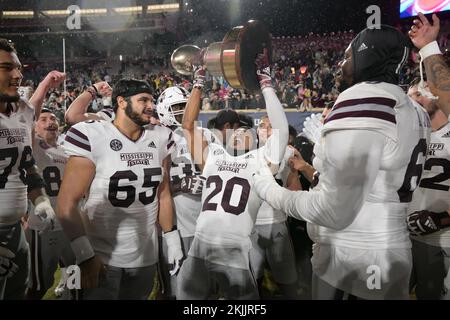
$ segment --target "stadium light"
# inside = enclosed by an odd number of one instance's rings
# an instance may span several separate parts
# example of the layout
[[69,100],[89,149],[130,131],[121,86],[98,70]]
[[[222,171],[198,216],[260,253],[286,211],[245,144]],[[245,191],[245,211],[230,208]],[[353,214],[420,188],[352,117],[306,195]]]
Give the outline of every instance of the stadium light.
[[[107,13],[107,9],[105,8],[99,8],[95,9],[81,9],[80,12],[81,15],[106,15]],[[46,11],[42,11],[45,15],[52,16],[66,16],[72,13],[68,10],[44,10]]]
[[147,11],[151,13],[152,13],[171,12],[180,10],[179,9],[179,4],[177,3],[174,3],[170,4],[166,4],[154,5],[150,5],[147,7]]
[[143,6],[134,6],[132,7],[122,7],[114,8],[113,10],[117,13],[142,13]]
[[34,12],[32,11],[3,11],[3,17],[6,18],[30,18],[34,16]]

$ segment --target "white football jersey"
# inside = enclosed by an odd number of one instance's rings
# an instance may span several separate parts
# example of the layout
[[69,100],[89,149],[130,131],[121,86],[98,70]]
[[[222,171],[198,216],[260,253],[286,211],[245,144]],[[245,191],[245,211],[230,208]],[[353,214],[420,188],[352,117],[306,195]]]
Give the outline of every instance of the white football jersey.
[[[267,165],[264,154],[265,147],[237,156],[231,156],[220,144],[212,143],[208,149],[208,156],[202,174],[207,179],[203,189],[202,198],[202,210],[198,218],[195,233],[195,238],[214,247],[229,248],[241,248],[241,253],[244,263],[237,267],[248,268],[248,253],[251,247],[250,235],[254,225],[258,211],[262,201],[252,188],[252,176],[262,165]],[[203,258],[218,264],[236,267],[236,261],[228,261],[229,257],[220,254],[204,255],[194,243],[189,254],[196,257]]]
[[[35,136],[33,155],[40,174],[45,182],[45,190],[51,202],[53,208],[56,208],[56,203],[65,167],[68,157],[61,145],[57,145],[56,147],[51,146],[45,142],[42,138]],[[57,221],[55,226],[55,230],[61,230],[61,227]]]
[[170,129],[160,126],[147,125],[141,137],[136,141],[132,141],[120,132],[111,122],[101,121],[87,121],[75,125],[67,132],[64,144],[65,149],[69,156],[80,156],[90,159],[96,166],[96,173],[90,187],[84,210],[87,214],[89,221],[87,228],[87,233],[95,251],[102,259],[105,264],[125,268],[130,268],[148,266],[157,262],[158,256],[157,231],[155,225],[158,213],[158,198],[157,193],[159,185],[163,178],[163,160],[171,153],[174,146],[173,135]]
[[[386,143],[382,152],[380,167],[372,169],[377,171],[375,180],[364,199],[363,205],[351,223],[343,229],[337,230],[308,223],[308,233],[314,242],[312,264],[314,273],[331,285],[344,291],[365,299],[396,299],[408,297],[408,288],[401,284],[409,281],[408,268],[412,265],[409,235],[406,226],[406,219],[413,192],[418,185],[425,161],[430,130],[430,120],[425,110],[407,96],[400,87],[390,84],[382,83],[362,83],[355,85],[341,93],[327,119],[322,132],[322,137],[335,130],[356,130],[377,132]],[[314,149],[316,156],[313,163],[318,172],[326,172],[325,168],[334,164],[327,161],[327,152],[338,152],[339,145],[327,146],[324,138]],[[379,270],[380,288],[371,291],[367,284],[373,272],[373,266]],[[322,190],[320,175],[318,184],[313,190]],[[365,173],[357,171],[358,175]]]
[[97,112],[96,115],[103,119],[103,120],[108,121],[113,121],[115,118],[115,113],[113,109],[111,108],[103,108],[103,109]]
[[[287,214],[281,211],[282,210],[277,210],[272,207],[266,202],[264,201],[259,209],[256,220],[255,225],[261,225],[272,224],[285,222],[287,219]],[[287,180],[290,172],[290,168],[288,164],[289,158],[293,156],[294,152],[291,147],[287,147],[283,160],[280,165],[279,169],[275,177],[276,181],[282,186],[287,186]]]
[[34,122],[34,108],[26,101],[22,99],[17,103],[10,104],[13,109],[9,116],[0,112],[0,201],[2,208],[0,211],[0,221],[6,223],[13,223],[17,221],[26,213],[27,207],[27,200],[26,169],[34,165],[34,160],[32,156],[32,142],[31,134]]
[[[179,231],[182,237],[189,237],[194,236],[196,221],[201,210],[201,197],[179,192],[177,195],[173,196],[175,206],[177,225]],[[181,128],[177,128],[174,132],[175,147],[171,155],[172,163],[170,174],[172,183],[178,183],[185,177],[200,173],[198,166],[194,165],[191,154],[182,130]]]
[[[364,202],[363,206],[352,223],[342,230],[335,230],[308,223],[308,233],[314,242],[330,244],[359,249],[407,248],[411,246],[406,226],[407,208],[412,199],[412,194],[418,184],[425,160],[427,146],[430,130],[430,120],[424,109],[404,94],[400,87],[386,83],[360,83],[341,93],[327,119],[322,132],[322,136],[334,130],[356,129],[377,131],[388,138],[382,157],[380,168],[375,168],[378,172],[376,179]],[[333,165],[323,163],[322,159],[326,159],[326,147],[322,142],[314,147],[315,159],[314,166],[319,173],[325,165]],[[319,176],[319,183],[316,188],[321,188]]]
[[[413,200],[408,211],[411,213],[416,211],[427,210],[434,212],[442,212],[447,211],[450,207],[450,123],[447,123],[444,127],[431,133],[430,143],[428,147],[428,154],[419,188],[417,188],[413,195]],[[450,229],[444,229],[443,231],[437,232],[429,235],[413,237],[414,239],[434,246],[445,247],[450,247]]]

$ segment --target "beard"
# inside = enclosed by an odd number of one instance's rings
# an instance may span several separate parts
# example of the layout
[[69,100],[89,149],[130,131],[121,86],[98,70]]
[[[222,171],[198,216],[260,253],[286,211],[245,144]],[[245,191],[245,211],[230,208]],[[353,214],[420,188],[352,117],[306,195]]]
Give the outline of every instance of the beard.
[[142,119],[141,119],[140,115],[133,111],[131,104],[131,101],[129,101],[125,110],[125,114],[137,125],[142,127],[150,123],[150,120],[146,121]]
[[19,95],[15,96],[8,95],[0,93],[0,102],[4,102],[8,103],[17,102],[20,100],[20,96]]
[[425,108],[431,120],[434,116],[439,109],[435,101],[431,101],[429,105]]

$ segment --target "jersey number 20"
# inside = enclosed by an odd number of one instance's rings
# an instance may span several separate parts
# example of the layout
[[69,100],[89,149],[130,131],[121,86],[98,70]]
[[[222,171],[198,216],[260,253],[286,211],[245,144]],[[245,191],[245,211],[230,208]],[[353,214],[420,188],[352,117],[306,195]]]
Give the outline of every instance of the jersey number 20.
[[[241,214],[245,210],[248,200],[250,192],[250,184],[246,179],[238,177],[233,177],[226,182],[223,192],[221,202],[220,204],[225,212],[237,215]],[[218,204],[216,203],[210,202],[213,197],[222,191],[223,187],[223,181],[221,177],[217,175],[213,175],[208,177],[206,184],[206,188],[209,189],[213,183],[215,186],[214,190],[206,197],[202,207],[202,211],[208,211],[206,210],[216,211]],[[236,207],[230,203],[230,201],[236,184],[242,188],[239,201]]]

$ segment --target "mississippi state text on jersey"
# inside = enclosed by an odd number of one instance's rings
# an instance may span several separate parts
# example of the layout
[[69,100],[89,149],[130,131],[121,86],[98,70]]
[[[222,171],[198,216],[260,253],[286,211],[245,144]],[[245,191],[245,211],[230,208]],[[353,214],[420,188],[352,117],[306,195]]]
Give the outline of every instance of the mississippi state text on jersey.
[[[409,209],[409,213],[422,210],[428,210],[434,212],[442,212],[447,211],[450,207],[450,123],[447,123],[444,127],[431,133],[430,142],[428,146],[428,153],[419,187],[414,193],[412,202]],[[415,240],[439,247],[450,247],[450,229],[446,229],[429,235],[413,237]]]
[[163,160],[171,153],[174,146],[173,135],[170,129],[160,126],[146,126],[140,138],[136,141],[132,141],[120,132],[111,122],[101,121],[88,121],[74,125],[68,132],[65,139],[64,147],[69,156],[80,156],[90,159],[96,166],[96,173],[91,185],[84,209],[88,218],[87,234],[95,251],[102,259],[105,264],[125,268],[132,268],[152,265],[157,262],[158,256],[156,221],[158,212],[158,200],[157,193],[158,187],[163,178]]
[[34,160],[32,156],[31,138],[31,134],[34,118],[34,109],[29,103],[21,99],[18,103],[10,104],[12,110],[9,116],[0,112],[0,198],[0,202],[2,206],[2,210],[0,210],[0,217],[3,223],[18,221],[26,212],[27,202],[26,169],[34,165]]

